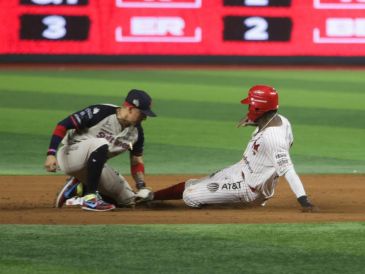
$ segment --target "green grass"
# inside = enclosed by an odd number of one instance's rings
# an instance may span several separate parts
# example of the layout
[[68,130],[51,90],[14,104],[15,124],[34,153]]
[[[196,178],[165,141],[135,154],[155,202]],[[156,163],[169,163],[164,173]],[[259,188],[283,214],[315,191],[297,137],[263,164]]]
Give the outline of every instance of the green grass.
[[[145,124],[146,138],[145,153],[146,171],[150,174],[183,173],[197,173],[206,174],[239,161],[253,128],[235,129],[235,123],[247,112],[245,107],[238,103],[245,96],[249,87],[255,84],[262,83],[273,85],[278,89],[280,96],[280,112],[289,118],[293,126],[295,139],[292,155],[298,173],[365,173],[365,148],[363,144],[365,137],[365,84],[364,71],[360,70],[253,70],[188,70],[184,69],[130,70],[98,70],[52,69],[48,70],[0,70],[0,108],[1,130],[0,149],[3,156],[0,160],[0,174],[45,174],[42,167],[50,136],[56,123],[67,115],[91,104],[100,103],[120,104],[130,88],[147,89],[154,99],[153,107],[159,117],[147,120]],[[124,155],[112,160],[111,164],[124,173],[129,173],[128,157]]]
[[0,225],[0,231],[0,273],[7,273],[342,273],[363,273],[365,265],[365,223],[339,223],[337,224],[286,224],[264,225],[115,225],[61,226],[29,225]]

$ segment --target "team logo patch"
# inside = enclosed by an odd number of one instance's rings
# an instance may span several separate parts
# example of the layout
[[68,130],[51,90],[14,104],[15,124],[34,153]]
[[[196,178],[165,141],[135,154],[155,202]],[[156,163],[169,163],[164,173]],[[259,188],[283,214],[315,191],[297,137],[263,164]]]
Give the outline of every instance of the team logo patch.
[[258,141],[256,140],[255,140],[252,146],[254,156],[255,155],[256,155],[258,151],[260,144],[255,143]]
[[237,182],[233,183],[227,183],[223,184],[221,189],[224,190],[222,189],[231,190],[236,190],[241,189],[242,185],[241,187],[241,182]]
[[276,161],[280,168],[284,169],[286,166],[290,165],[289,155],[285,152],[280,152],[275,155]]
[[216,192],[219,188],[219,184],[214,182],[210,183],[207,185],[208,190],[211,192]]
[[135,99],[132,101],[135,106],[138,107],[139,107],[140,103],[139,100]]

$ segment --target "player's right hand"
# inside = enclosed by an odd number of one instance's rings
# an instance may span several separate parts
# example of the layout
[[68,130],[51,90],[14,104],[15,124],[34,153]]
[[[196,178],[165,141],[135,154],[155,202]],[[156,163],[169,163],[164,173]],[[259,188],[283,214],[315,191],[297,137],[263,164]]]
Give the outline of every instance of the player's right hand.
[[48,155],[44,164],[45,169],[49,172],[56,172],[58,164],[57,165],[57,160],[55,156],[53,155]]
[[309,201],[307,196],[305,194],[297,199],[300,204],[301,204],[302,208],[302,212],[307,212],[305,213],[312,212],[319,212],[319,209]]

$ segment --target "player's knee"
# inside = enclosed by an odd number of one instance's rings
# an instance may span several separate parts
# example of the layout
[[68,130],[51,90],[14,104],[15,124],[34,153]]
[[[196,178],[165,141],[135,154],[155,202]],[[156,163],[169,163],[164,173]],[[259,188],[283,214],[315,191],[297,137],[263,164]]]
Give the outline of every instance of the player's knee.
[[196,208],[200,208],[201,207],[201,203],[199,202],[197,197],[191,192],[192,191],[188,188],[187,187],[183,193],[183,200],[186,205],[190,207]]
[[99,153],[99,154],[104,156],[107,157],[108,151],[108,146],[109,145],[105,144],[99,147],[95,150],[94,149],[93,153],[97,152],[95,153]]
[[121,194],[117,196],[116,200],[115,200],[117,205],[120,207],[129,206],[135,205],[135,195],[131,193],[121,193]]
[[121,187],[117,200],[118,204],[121,205],[125,206],[129,206],[135,203],[135,200],[136,196],[132,189],[126,180],[122,177],[120,177],[120,179],[119,183]]

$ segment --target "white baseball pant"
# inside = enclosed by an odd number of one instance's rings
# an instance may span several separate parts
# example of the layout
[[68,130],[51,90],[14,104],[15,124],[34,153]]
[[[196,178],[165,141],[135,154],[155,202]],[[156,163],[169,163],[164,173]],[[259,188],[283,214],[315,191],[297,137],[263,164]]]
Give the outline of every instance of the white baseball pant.
[[[60,169],[66,174],[73,176],[80,180],[82,183],[86,182],[87,174],[87,170],[86,165],[91,153],[101,146],[108,144],[107,140],[100,138],[92,138],[70,145],[61,146],[57,153],[57,158]],[[105,164],[101,174],[98,188],[98,192],[113,199],[119,205],[128,205],[134,202],[135,194],[125,178],[106,164]]]
[[212,175],[199,179],[194,179],[186,181],[185,189],[183,193],[183,199],[186,205],[193,207],[201,207],[202,205],[223,204],[238,203],[242,203],[255,205],[259,205],[265,202],[266,198],[259,192],[251,188],[244,180],[242,173],[241,163],[240,162],[229,167],[212,174]]

